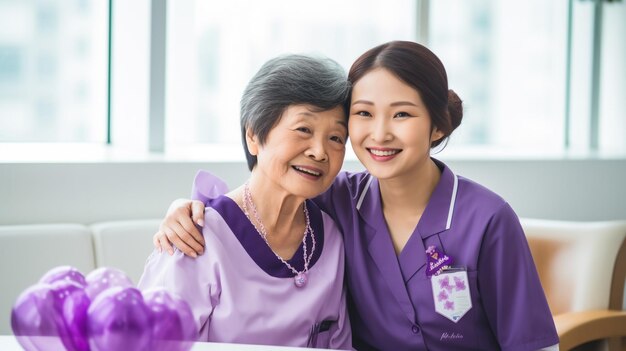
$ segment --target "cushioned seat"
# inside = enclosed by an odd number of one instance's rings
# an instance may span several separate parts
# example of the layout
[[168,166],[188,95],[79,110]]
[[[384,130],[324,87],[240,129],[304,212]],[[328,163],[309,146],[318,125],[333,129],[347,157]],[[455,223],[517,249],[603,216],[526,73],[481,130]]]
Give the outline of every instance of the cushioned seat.
[[68,265],[74,266],[84,273],[89,272],[94,269],[95,265],[91,231],[87,227],[77,224],[48,224],[38,225],[0,226],[0,334],[12,334],[10,326],[10,311],[19,294],[28,287],[34,284],[49,270],[57,266]]
[[99,268],[105,266],[118,268],[125,272],[132,280],[136,285],[141,276],[146,259],[153,250],[152,237],[159,227],[160,220],[138,220],[107,222],[98,223],[91,226],[94,236],[96,264]]
[[626,221],[598,222],[571,222],[529,219],[521,219],[524,229],[559,333],[561,350],[626,350],[626,311],[624,311],[624,293],[626,277]]

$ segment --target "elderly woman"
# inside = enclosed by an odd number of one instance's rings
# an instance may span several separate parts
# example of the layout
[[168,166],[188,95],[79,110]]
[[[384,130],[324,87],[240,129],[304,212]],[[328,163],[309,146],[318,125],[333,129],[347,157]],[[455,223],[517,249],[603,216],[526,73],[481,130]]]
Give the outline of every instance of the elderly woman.
[[[206,341],[337,348],[351,348],[351,333],[346,307],[343,281],[344,267],[344,253],[342,237],[333,220],[309,200],[327,190],[340,170],[343,161],[347,136],[347,115],[344,104],[349,94],[349,84],[341,67],[331,60],[290,54],[268,61],[250,81],[241,100],[241,128],[243,144],[251,174],[246,183],[230,192],[207,199],[204,219],[203,234],[208,252],[194,260],[177,250],[172,256],[155,251],[149,258],[139,285],[141,289],[164,287],[178,294],[190,304],[200,333],[199,340]],[[203,187],[219,184],[219,180],[205,174],[201,182]]]

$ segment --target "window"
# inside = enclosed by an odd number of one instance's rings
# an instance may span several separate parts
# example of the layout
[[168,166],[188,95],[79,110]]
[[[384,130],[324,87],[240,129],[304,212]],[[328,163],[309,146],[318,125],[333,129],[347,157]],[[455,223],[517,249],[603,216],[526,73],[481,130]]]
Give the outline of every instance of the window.
[[465,111],[462,124],[451,140],[451,146],[484,145],[501,149],[513,149],[562,151],[564,144],[565,77],[566,73],[567,1],[505,1],[481,0],[469,2],[460,0],[431,1],[430,24],[430,46],[440,57],[447,67],[450,87],[455,90],[464,101]]
[[[478,150],[507,154],[521,152],[541,155],[552,154],[560,155],[564,150],[574,154],[592,155],[597,153],[613,155],[626,153],[626,121],[623,117],[626,112],[626,101],[623,97],[626,90],[626,43],[623,39],[626,34],[626,5],[622,2],[585,1],[571,0],[543,1],[539,0],[515,1],[478,0],[470,2],[459,0],[430,0],[429,27],[429,45],[440,57],[447,68],[451,87],[457,91],[466,104],[462,127],[453,135],[450,147],[458,151],[482,145]],[[594,74],[597,74],[598,84],[594,86]]]
[[[220,150],[233,148],[240,154],[239,99],[248,81],[265,61],[283,53],[309,53],[325,55],[338,61],[347,71],[354,60],[366,50],[389,40],[410,40],[424,42],[441,58],[447,69],[451,86],[465,102],[463,124],[453,136],[447,150],[494,153],[506,157],[511,154],[556,155],[560,157],[566,152],[585,155],[604,154],[626,156],[626,101],[623,97],[626,90],[626,1],[540,0],[516,1],[478,0],[359,0],[302,2],[285,0],[234,0],[230,1],[174,0],[99,1],[91,0],[4,0],[0,2],[0,142],[55,142],[106,143],[108,133],[114,146],[141,154],[154,139],[169,152],[211,145]],[[162,77],[154,77],[155,58],[165,62]],[[160,42],[166,47],[164,55],[151,55],[151,47]],[[154,29],[155,17],[162,18],[163,35]],[[155,4],[162,5],[165,16],[155,16]],[[164,122],[154,123],[156,115],[165,115]],[[156,88],[164,93],[164,98],[151,93]],[[109,30],[109,4],[113,12]],[[155,123],[161,132],[152,133]],[[160,104],[157,114],[151,109]],[[111,79],[107,76],[110,63]]]
[[221,143],[240,144],[239,119],[239,101],[246,84],[263,63],[271,58],[284,53],[309,53],[325,55],[338,61],[347,71],[354,60],[366,50],[378,44],[395,39],[416,40],[416,5],[414,0],[367,1],[361,0],[303,2],[284,0],[256,1],[244,0],[223,1],[185,0],[168,1],[166,113],[166,142],[169,146],[193,143]]
[[107,119],[107,88],[108,4],[104,1],[62,1],[6,0],[0,2],[0,142],[105,142]]

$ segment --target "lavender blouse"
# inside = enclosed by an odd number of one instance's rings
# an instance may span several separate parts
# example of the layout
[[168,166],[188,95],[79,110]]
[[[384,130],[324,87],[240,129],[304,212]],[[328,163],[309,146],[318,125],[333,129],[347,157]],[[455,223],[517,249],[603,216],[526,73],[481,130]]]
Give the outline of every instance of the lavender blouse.
[[[188,257],[178,250],[171,256],[154,251],[148,258],[143,275],[138,285],[142,290],[154,287],[164,287],[180,296],[190,304],[199,330],[199,341],[205,341],[294,346],[351,349],[351,332],[345,299],[344,276],[344,251],[342,237],[332,219],[312,202],[307,200],[311,223],[316,239],[316,249],[309,265],[307,285],[301,288],[294,286],[294,275],[274,254],[235,202],[226,196],[219,196],[213,199],[206,199],[205,222],[203,233],[206,243],[206,252],[196,259]],[[299,272],[304,266],[302,244],[289,262]],[[306,245],[310,249],[312,242],[310,235]]]

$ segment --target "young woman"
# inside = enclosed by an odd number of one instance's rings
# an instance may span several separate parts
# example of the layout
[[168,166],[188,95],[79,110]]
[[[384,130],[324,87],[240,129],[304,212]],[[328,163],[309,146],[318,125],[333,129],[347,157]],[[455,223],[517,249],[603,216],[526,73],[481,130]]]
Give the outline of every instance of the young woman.
[[184,256],[180,251],[170,255],[152,254],[147,261],[144,273],[138,285],[142,289],[164,287],[178,294],[190,304],[200,332],[199,340],[207,341],[347,349],[351,347],[351,336],[343,286],[344,266],[344,251],[342,238],[333,220],[308,199],[317,196],[328,189],[342,166],[347,136],[347,123],[344,103],[349,93],[349,85],[340,66],[333,61],[294,55],[269,60],[253,78],[243,94],[241,106],[241,124],[242,138],[251,174],[246,183],[225,195],[219,195],[222,182],[206,173],[202,175],[202,186],[211,190],[212,196],[206,198],[203,233],[207,241],[207,253],[196,259]]
[[[349,130],[352,147],[367,171],[359,173],[341,173],[328,191],[314,201],[335,218],[344,237],[346,256],[346,278],[354,347],[359,350],[558,350],[558,337],[519,219],[506,201],[486,188],[452,172],[444,163],[430,157],[430,150],[445,141],[462,120],[462,103],[456,93],[448,88],[446,71],[438,58],[424,46],[411,42],[390,42],[369,50],[356,60],[349,73],[349,80],[353,85],[350,106]],[[155,246],[168,248],[169,240],[191,253],[192,245],[198,247],[190,216],[198,218],[198,203],[187,202],[168,215],[155,239]]]

